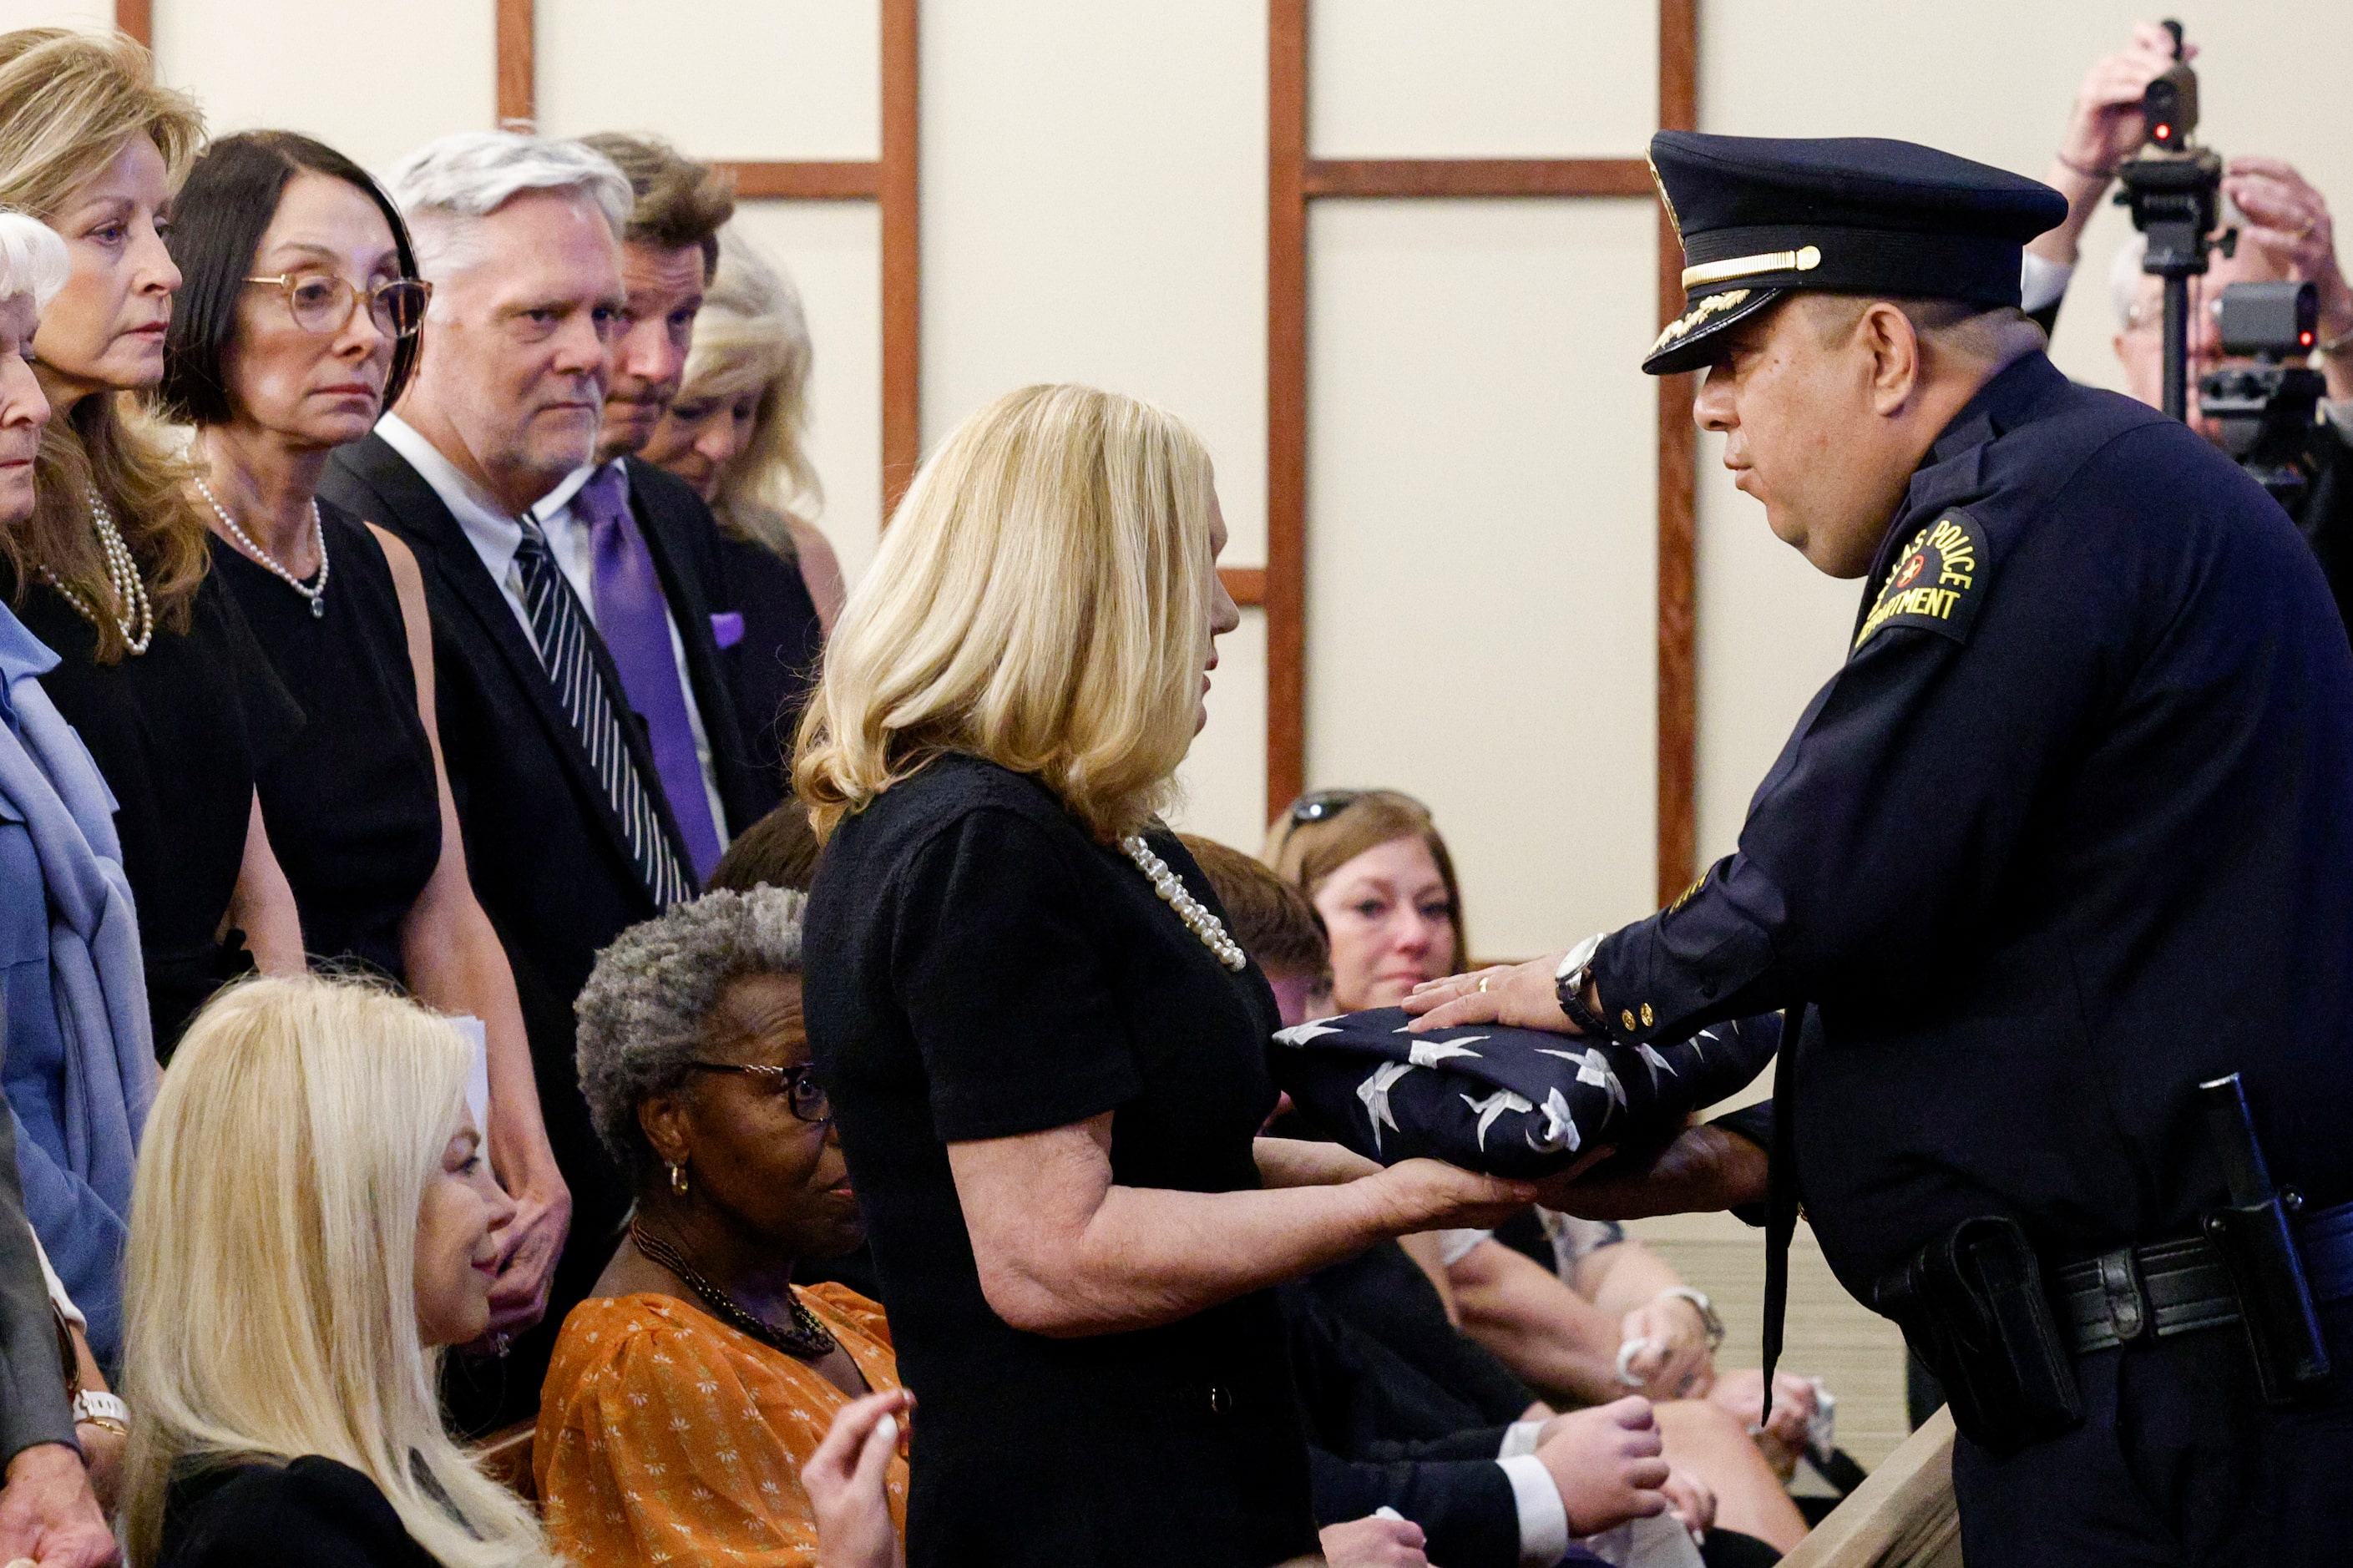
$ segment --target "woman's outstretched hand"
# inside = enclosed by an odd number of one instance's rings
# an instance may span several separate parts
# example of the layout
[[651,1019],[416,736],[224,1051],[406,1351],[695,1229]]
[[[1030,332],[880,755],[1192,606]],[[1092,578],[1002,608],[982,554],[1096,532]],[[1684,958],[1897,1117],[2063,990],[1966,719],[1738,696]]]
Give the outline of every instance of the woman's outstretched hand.
[[1444,1228],[1492,1228],[1535,1201],[1535,1184],[1478,1174],[1435,1159],[1417,1158],[1403,1161],[1362,1182],[1377,1190],[1383,1205],[1383,1230],[1391,1236]]
[[903,1568],[903,1547],[889,1511],[885,1485],[889,1464],[907,1415],[915,1405],[913,1394],[902,1389],[869,1395],[844,1406],[802,1470],[801,1479],[815,1512],[818,1530],[818,1568]]

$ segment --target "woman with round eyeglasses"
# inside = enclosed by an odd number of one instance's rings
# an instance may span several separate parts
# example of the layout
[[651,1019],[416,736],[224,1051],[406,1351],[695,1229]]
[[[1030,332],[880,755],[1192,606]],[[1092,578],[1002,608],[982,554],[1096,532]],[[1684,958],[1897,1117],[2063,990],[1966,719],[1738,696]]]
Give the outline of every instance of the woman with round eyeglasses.
[[333,447],[364,437],[399,394],[417,361],[430,287],[421,279],[397,209],[363,170],[330,147],[289,132],[252,132],[218,140],[196,162],[174,205],[171,248],[185,280],[159,393],[166,410],[196,427],[190,491],[211,522],[213,569],[235,596],[264,653],[308,718],[301,734],[260,775],[261,805],[313,954],[396,978],[437,1011],[481,1019],[489,1040],[491,1159],[521,1211],[509,1229],[488,1342],[537,1321],[569,1220],[569,1196],[547,1142],[512,975],[502,948],[472,890],[436,732],[430,629],[417,563],[400,541],[317,498],[317,484]]

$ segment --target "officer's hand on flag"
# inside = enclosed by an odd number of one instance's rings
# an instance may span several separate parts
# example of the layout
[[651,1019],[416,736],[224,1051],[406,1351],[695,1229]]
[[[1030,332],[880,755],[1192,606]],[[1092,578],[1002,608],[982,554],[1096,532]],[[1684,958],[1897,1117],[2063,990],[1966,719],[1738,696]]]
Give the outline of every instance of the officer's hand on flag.
[[1496,966],[1421,984],[1399,1004],[1415,1019],[1409,1026],[1417,1032],[1488,1022],[1573,1035],[1579,1032],[1560,1009],[1555,989],[1555,975],[1563,954],[1557,954],[1518,965]]

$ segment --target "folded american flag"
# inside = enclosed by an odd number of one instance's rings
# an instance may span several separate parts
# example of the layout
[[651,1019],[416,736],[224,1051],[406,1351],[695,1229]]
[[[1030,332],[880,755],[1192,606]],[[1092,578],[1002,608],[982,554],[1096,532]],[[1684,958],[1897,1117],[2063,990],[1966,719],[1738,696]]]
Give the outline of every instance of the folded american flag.
[[1538,1178],[1565,1169],[1591,1148],[1662,1144],[1695,1111],[1734,1094],[1753,1079],[1778,1048],[1782,1024],[1778,1014],[1718,1023],[1672,1046],[1629,1045],[1489,1024],[1410,1034],[1402,1009],[1384,1008],[1331,1017],[1279,1031],[1271,1063],[1275,1079],[1303,1114],[1335,1140],[1385,1164],[1421,1155],[1507,1178]]

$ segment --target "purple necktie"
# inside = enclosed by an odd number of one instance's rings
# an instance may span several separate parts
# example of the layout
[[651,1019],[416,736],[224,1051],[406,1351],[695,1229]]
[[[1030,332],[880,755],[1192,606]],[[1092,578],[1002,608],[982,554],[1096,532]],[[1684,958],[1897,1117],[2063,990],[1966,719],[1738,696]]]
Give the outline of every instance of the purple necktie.
[[707,879],[721,856],[719,836],[712,816],[670,633],[667,606],[651,555],[631,513],[626,475],[617,460],[600,468],[579,491],[573,504],[590,527],[596,624],[619,673],[629,703],[646,724],[657,772],[690,853],[698,879]]

